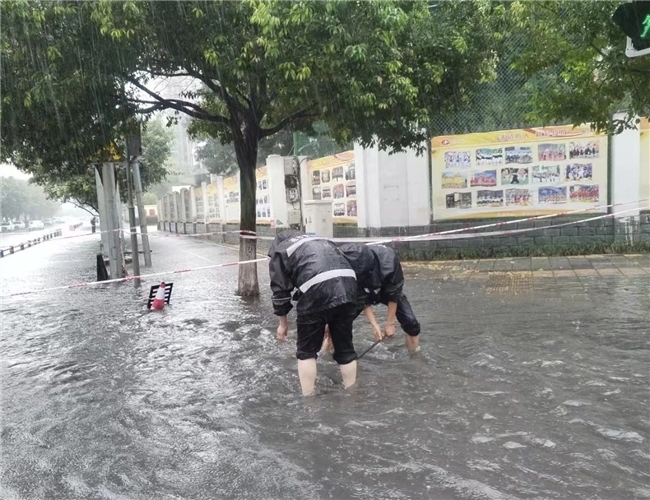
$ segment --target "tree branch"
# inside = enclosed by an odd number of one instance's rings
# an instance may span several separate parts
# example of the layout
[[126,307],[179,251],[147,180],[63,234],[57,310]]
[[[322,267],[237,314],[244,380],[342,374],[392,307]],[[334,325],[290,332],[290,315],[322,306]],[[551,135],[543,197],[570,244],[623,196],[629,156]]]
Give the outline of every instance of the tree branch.
[[[72,198],[68,200],[68,202],[77,207],[85,211],[94,216],[98,214],[94,214],[87,209],[87,208],[83,206],[85,204],[89,206],[93,209],[98,213],[98,211],[96,207],[95,207],[91,204],[87,202],[83,203],[79,200],[76,198],[74,198],[75,202]],[[78,202],[76,204],[75,201],[76,201]]]
[[[220,115],[216,115],[209,112],[194,103],[177,99],[165,99],[160,96],[143,85],[134,78],[130,77],[126,77],[126,80],[141,90],[155,99],[159,103],[160,109],[165,109],[167,108],[176,110],[198,119],[219,123],[229,126],[230,124],[230,120]],[[139,100],[129,99],[133,102],[137,102]]]
[[288,116],[283,119],[274,126],[270,128],[261,128],[261,138],[267,137],[273,135],[283,129],[288,125],[293,122],[300,119],[316,116],[315,114],[310,114],[309,111],[314,108],[317,104],[312,104],[312,105]]

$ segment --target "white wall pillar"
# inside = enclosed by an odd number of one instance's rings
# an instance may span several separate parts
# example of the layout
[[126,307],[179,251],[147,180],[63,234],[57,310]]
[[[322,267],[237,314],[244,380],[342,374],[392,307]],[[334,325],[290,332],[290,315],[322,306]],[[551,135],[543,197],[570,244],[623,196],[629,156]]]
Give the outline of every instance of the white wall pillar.
[[180,222],[184,223],[187,222],[186,217],[186,205],[185,192],[188,189],[184,188],[180,191],[179,195],[180,201]]
[[197,210],[196,201],[195,190],[196,188],[193,184],[190,188],[190,221],[195,223],[196,221],[197,223]]
[[429,200],[430,194],[428,164],[426,153],[418,156],[415,150],[410,149],[403,153],[391,154],[385,151],[380,151],[377,146],[366,149],[355,143],[355,159],[357,183],[357,222],[359,227],[368,228],[421,226],[429,224]]
[[206,226],[207,225],[208,217],[208,203],[207,186],[207,182],[203,181],[201,184],[201,190],[203,205],[203,222]]
[[[610,188],[612,194],[611,203],[616,204],[638,201],[639,197],[639,181],[641,177],[641,137],[639,129],[626,131],[612,137],[612,165],[611,184]],[[631,204],[613,208],[613,211],[629,210],[639,205]],[[625,212],[624,217],[630,217],[638,215],[638,211]],[[614,118],[623,118],[625,114],[615,114]]]

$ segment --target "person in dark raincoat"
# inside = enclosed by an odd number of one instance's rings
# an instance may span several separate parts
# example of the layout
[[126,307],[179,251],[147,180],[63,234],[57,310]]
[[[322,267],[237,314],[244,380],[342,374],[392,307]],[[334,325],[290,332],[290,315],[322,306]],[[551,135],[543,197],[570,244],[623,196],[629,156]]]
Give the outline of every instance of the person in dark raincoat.
[[328,324],[334,348],[334,360],[339,364],[345,388],[356,382],[357,357],[352,340],[352,326],[357,313],[357,285],[355,272],[335,244],[324,238],[308,236],[299,231],[289,230],[278,235],[267,252],[270,259],[269,267],[274,313],[280,318],[276,337],[282,342],[286,340],[288,329],[287,316],[292,307],[292,293],[296,289],[293,300],[297,302],[297,347],[298,369],[303,394],[308,395],[314,392],[317,368],[316,359],[324,338],[325,326]]
[[[421,329],[420,325],[407,298],[403,293],[404,277],[400,261],[395,251],[388,247],[382,245],[342,244],[339,248],[354,270],[357,277],[358,293],[357,317],[363,310],[372,327],[375,338],[379,341],[383,336],[392,337],[395,333],[395,321],[397,320],[406,334],[406,344],[409,351],[414,352],[419,351],[419,336]],[[373,313],[372,306],[380,303],[388,306],[388,312],[386,326],[382,331]]]

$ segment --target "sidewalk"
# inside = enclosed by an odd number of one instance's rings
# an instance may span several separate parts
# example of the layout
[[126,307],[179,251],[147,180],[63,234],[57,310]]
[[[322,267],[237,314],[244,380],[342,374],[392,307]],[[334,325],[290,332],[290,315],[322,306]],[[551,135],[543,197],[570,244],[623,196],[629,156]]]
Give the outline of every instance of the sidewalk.
[[415,262],[403,262],[406,279],[461,282],[471,287],[482,286],[486,294],[497,293],[516,295],[538,291],[552,291],[553,286],[562,285],[562,291],[579,290],[588,291],[600,287],[612,288],[628,282],[643,284],[650,276],[650,255],[601,255],[558,257],[526,257],[459,261]]

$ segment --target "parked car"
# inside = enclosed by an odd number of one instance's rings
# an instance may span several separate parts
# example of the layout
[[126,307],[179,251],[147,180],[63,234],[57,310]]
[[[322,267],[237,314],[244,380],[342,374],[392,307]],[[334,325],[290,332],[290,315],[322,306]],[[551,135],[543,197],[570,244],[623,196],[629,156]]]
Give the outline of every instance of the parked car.
[[15,221],[13,222],[15,230],[24,230],[25,228],[26,227],[24,222],[22,221]]
[[44,224],[42,221],[38,220],[31,220],[29,224],[29,229],[30,231],[35,230],[41,230],[45,228]]
[[53,221],[52,219],[48,218],[46,219],[44,219],[43,222],[45,226],[52,226],[54,222]]
[[2,232],[9,232],[14,231],[15,228],[13,223],[11,222],[2,222],[1,229]]

